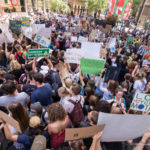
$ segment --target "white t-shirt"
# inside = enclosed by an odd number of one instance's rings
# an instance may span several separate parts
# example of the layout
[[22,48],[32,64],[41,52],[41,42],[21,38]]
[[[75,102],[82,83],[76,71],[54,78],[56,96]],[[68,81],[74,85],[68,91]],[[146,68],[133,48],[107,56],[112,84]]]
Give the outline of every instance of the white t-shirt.
[[141,80],[137,80],[134,82],[134,86],[133,87],[136,91],[137,92],[141,93],[144,92],[144,89],[146,85],[146,81],[145,79],[143,83]]

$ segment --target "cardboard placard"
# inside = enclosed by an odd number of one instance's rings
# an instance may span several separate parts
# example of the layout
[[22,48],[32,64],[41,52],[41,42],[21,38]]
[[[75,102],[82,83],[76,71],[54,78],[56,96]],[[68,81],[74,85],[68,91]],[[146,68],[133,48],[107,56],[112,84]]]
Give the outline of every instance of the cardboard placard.
[[83,42],[88,42],[88,38],[81,36],[79,36],[78,42],[82,43]]
[[44,37],[46,38],[50,38],[51,32],[52,31],[51,27],[47,28],[42,28],[38,31],[38,35],[39,34]]
[[77,42],[77,37],[73,36],[71,36],[71,42]]
[[10,117],[5,113],[2,111],[0,111],[0,118],[6,122],[7,123],[14,127],[16,129],[18,129],[16,130],[20,133],[22,133],[20,126],[18,122],[19,121],[17,121],[14,119]]
[[94,136],[96,134],[99,132],[100,132],[104,129],[105,125],[104,124],[99,126],[94,126],[82,128],[67,129],[65,131],[65,141],[69,141],[82,139]]
[[101,31],[105,34],[110,32],[112,29],[112,25],[106,25],[106,27],[105,28],[101,27]]
[[150,112],[150,94],[136,93],[130,106],[130,109],[135,110],[146,112],[146,111]]

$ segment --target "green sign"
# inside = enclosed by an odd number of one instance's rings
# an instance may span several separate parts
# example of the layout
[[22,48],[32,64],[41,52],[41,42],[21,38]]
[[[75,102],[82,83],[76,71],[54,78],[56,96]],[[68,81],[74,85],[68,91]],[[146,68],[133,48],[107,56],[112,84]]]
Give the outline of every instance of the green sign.
[[29,49],[28,52],[28,58],[32,58],[39,57],[49,56],[49,49]]
[[104,67],[105,63],[105,60],[101,59],[101,60],[90,59],[86,58],[81,58],[80,63],[81,67],[81,71],[82,73],[91,74],[99,74]]
[[22,21],[29,21],[31,19],[28,17],[22,17]]

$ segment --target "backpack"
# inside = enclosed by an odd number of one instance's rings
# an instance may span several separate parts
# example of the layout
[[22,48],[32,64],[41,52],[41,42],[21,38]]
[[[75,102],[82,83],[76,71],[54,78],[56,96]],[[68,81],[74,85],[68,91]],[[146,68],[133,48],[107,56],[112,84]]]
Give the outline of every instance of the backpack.
[[16,57],[19,63],[21,64],[25,64],[25,59],[23,57],[23,53],[22,52],[20,53],[21,52],[17,53],[17,56]]
[[80,95],[80,100],[75,102],[72,100],[70,100],[68,101],[74,105],[74,109],[73,110],[70,114],[70,117],[72,122],[75,127],[79,126],[82,121],[84,120],[84,116],[83,109],[80,102],[81,102],[81,97]]

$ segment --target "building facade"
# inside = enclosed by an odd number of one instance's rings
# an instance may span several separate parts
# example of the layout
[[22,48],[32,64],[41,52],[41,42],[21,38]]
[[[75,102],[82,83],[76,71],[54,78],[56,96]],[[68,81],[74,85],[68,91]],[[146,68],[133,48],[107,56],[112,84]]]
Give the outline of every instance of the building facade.
[[18,2],[18,6],[13,7],[10,2],[10,0],[0,0],[0,11],[1,13],[8,12],[26,12],[32,9],[33,10],[43,10],[47,11],[45,10],[49,11],[50,9],[50,0],[17,0]]

